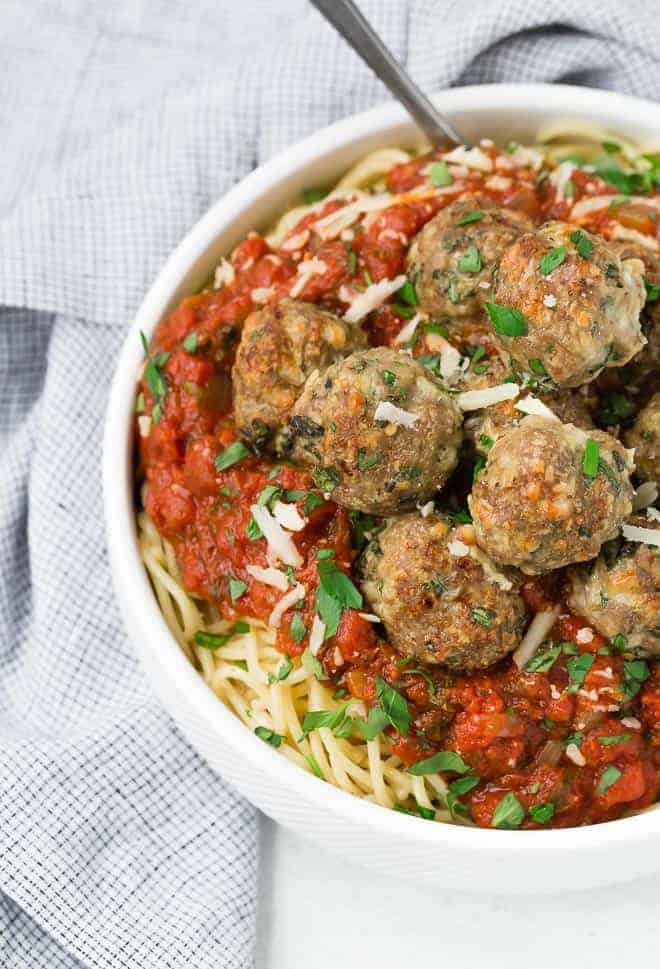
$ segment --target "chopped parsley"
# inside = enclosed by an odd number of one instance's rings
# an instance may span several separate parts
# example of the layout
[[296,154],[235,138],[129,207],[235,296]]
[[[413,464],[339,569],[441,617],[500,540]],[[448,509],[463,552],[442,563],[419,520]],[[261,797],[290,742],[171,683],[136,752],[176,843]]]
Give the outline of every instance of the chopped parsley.
[[474,210],[461,217],[456,221],[456,225],[460,226],[476,222],[482,220],[485,214],[484,210]]
[[261,507],[266,506],[270,506],[282,497],[282,488],[276,484],[271,484],[264,487],[258,497],[257,501],[257,505]]
[[569,238],[575,244],[578,254],[585,259],[589,259],[593,250],[594,244],[580,229],[578,229],[570,233]]
[[348,516],[351,533],[351,542],[354,548],[358,551],[363,549],[370,537],[372,532],[377,526],[376,519],[371,516],[356,510],[348,511]]
[[453,180],[448,168],[447,164],[444,160],[439,160],[432,165],[430,169],[429,175],[431,183],[436,187],[445,187],[451,185]]
[[339,474],[334,466],[323,467],[319,466],[313,470],[312,475],[315,483],[323,493],[331,493],[336,486],[339,480]]
[[354,721],[358,730],[365,740],[370,741],[374,739],[390,722],[388,717],[384,710],[379,706],[375,706],[370,708],[367,719],[358,718]]
[[622,773],[620,769],[613,765],[609,765],[603,772],[600,778],[596,789],[598,794],[601,795],[605,794],[622,775]]
[[198,336],[196,332],[192,332],[186,336],[182,343],[183,348],[188,352],[193,354],[197,351],[198,345]]
[[609,426],[617,424],[631,416],[634,411],[634,404],[623,393],[616,391],[611,391],[602,397],[598,418],[602,424]]
[[400,733],[407,737],[410,723],[410,715],[406,700],[382,678],[378,677],[376,681],[376,693],[385,714],[391,725]]
[[268,684],[271,685],[278,682],[284,681],[289,675],[293,668],[293,664],[291,658],[287,656],[282,663],[274,676],[272,673],[268,673]]
[[282,745],[283,737],[271,729],[263,726],[257,726],[254,731],[255,735],[265,742],[276,748],[278,748]]
[[498,803],[492,818],[492,826],[499,829],[510,830],[519,828],[524,820],[525,814],[525,809],[512,791],[509,791]]
[[194,635],[194,640],[196,644],[202,647],[213,651],[225,645],[234,635],[248,633],[250,628],[248,623],[244,621],[237,621],[226,633],[218,634],[214,634],[202,631],[197,631]]
[[568,251],[566,245],[560,245],[547,252],[542,258],[539,265],[539,269],[543,275],[549,275],[563,263],[567,255]]
[[235,441],[220,453],[216,457],[214,463],[217,471],[223,471],[249,456],[250,452],[246,446],[240,441]]
[[302,194],[305,204],[311,205],[324,199],[328,193],[326,190],[319,188],[310,188],[303,190]]
[[651,303],[660,300],[660,284],[652,283],[644,276],[644,283],[646,291],[646,302]]
[[538,358],[531,358],[527,361],[531,372],[535,375],[539,377],[547,377],[548,375],[545,367],[542,361]]
[[304,639],[307,631],[306,627],[299,613],[295,613],[291,620],[289,632],[291,638],[294,642],[299,643]]
[[486,629],[490,628],[496,616],[496,612],[492,609],[480,606],[475,606],[471,608],[471,616],[473,621],[482,627]]
[[485,305],[494,331],[500,335],[512,337],[525,336],[528,331],[527,321],[524,315],[517,309],[488,301]]
[[316,594],[316,605],[317,611],[326,628],[326,639],[336,634],[343,611],[349,608],[361,608],[363,603],[362,595],[355,586],[349,576],[339,570],[337,563],[334,559],[326,559],[318,562],[317,567],[319,578],[319,584]]
[[476,246],[472,245],[467,248],[465,252],[461,257],[458,263],[458,270],[465,273],[472,274],[478,273],[482,267],[482,262],[480,252]]
[[395,298],[402,303],[409,306],[416,306],[418,303],[418,298],[414,282],[408,279],[395,294]]
[[537,823],[542,824],[546,824],[553,818],[555,811],[554,803],[548,802],[544,802],[544,803],[530,807],[529,812],[530,818]]
[[634,698],[650,675],[650,671],[647,662],[643,660],[628,660],[623,662],[623,689],[624,701],[628,701]]
[[599,446],[597,442],[590,438],[588,438],[585,443],[582,466],[583,473],[587,477],[592,478],[596,476],[599,470],[600,456]]
[[378,452],[369,453],[363,448],[359,448],[357,457],[358,463],[358,468],[360,472],[368,470],[380,462],[382,455]]
[[593,654],[587,653],[583,653],[568,660],[567,665],[567,670],[569,677],[569,685],[566,691],[571,694],[577,693],[583,684],[587,674],[593,665],[594,659]]
[[259,525],[252,515],[246,525],[246,534],[249,540],[255,541],[263,537],[263,533]]
[[311,731],[324,727],[331,729],[335,735],[342,735],[346,736],[347,726],[345,721],[349,720],[348,727],[349,732],[352,725],[351,719],[346,716],[346,710],[347,704],[343,704],[335,710],[330,710],[308,711],[303,718],[303,731],[301,739],[306,738]]
[[325,779],[322,771],[315,757],[311,754],[303,755],[312,773],[320,779],[323,780]]
[[396,379],[396,375],[392,372],[388,370],[381,371],[381,375],[385,383],[391,386],[395,383]]
[[306,649],[303,653],[301,659],[301,663],[304,670],[311,675],[313,675],[320,680],[327,679],[322,665],[318,659],[313,655],[309,649]]
[[245,594],[248,588],[246,583],[230,575],[228,578],[229,591],[232,603],[234,603]]
[[557,642],[553,642],[539,649],[530,659],[525,665],[524,672],[548,672],[553,666],[562,652],[562,644]]
[[609,746],[620,743],[626,742],[632,738],[632,734],[628,733],[622,733],[624,734],[599,736],[597,741],[603,746]]
[[440,771],[445,771],[464,774],[470,770],[470,766],[454,751],[440,751],[430,757],[420,761],[407,768],[408,772],[416,776],[422,776],[436,773]]

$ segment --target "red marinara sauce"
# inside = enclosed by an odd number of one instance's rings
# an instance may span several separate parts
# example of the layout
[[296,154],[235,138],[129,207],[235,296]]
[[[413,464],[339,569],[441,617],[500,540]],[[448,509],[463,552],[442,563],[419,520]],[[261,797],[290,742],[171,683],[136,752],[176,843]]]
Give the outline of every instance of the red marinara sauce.
[[[350,514],[320,494],[307,470],[250,453],[241,444],[232,421],[231,370],[244,319],[259,305],[254,296],[275,300],[289,294],[305,261],[316,258],[325,269],[309,276],[298,297],[340,314],[360,288],[404,272],[409,242],[428,220],[467,189],[489,195],[502,205],[522,209],[535,220],[567,217],[567,206],[531,168],[512,165],[497,179],[470,171],[457,191],[428,192],[432,154],[395,167],[387,177],[387,188],[398,197],[389,208],[359,219],[342,238],[323,239],[314,229],[315,222],[348,204],[336,199],[319,204],[292,229],[278,249],[254,232],[237,247],[223,269],[224,286],[187,298],[159,325],[149,351],[137,401],[140,469],[146,483],[145,506],[160,533],[173,544],[186,590],[217,605],[229,620],[248,614],[266,621],[283,592],[253,579],[247,567],[267,567],[267,545],[255,525],[250,506],[280,498],[295,505],[307,522],[293,537],[302,564],[289,570],[291,584],[303,583],[307,591],[303,602],[285,612],[278,631],[278,648],[294,656],[304,652],[313,620],[319,563],[331,553],[338,569],[350,575],[357,553],[352,540]],[[407,729],[386,728],[391,747],[408,766],[442,751],[455,753],[454,770],[445,771],[452,813],[486,827],[565,827],[608,820],[652,804],[660,791],[660,669],[642,661],[628,660],[575,616],[563,615],[553,633],[553,646],[523,672],[509,659],[484,672],[456,677],[398,655],[356,609],[347,608],[319,657],[339,692],[373,703],[383,682],[405,699],[410,719]],[[372,345],[391,345],[413,311],[395,297],[363,321]],[[597,177],[578,170],[573,175],[573,200],[615,191]],[[657,236],[658,227],[639,207],[620,205],[621,224]],[[480,323],[462,331],[463,346],[483,346],[486,359],[495,351]],[[523,591],[531,614],[548,604],[541,584],[528,583]],[[599,209],[584,224],[608,237],[612,228],[612,210]],[[495,146],[484,146],[485,153],[496,159]],[[414,355],[425,350],[418,340]]]

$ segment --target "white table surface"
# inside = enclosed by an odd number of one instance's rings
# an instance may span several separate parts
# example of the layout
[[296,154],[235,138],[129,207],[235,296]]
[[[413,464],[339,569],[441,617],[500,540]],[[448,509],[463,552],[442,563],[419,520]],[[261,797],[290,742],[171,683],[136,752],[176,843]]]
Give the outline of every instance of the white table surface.
[[660,876],[630,884],[558,896],[512,898],[458,895],[450,891],[436,894],[403,881],[387,880],[305,842],[265,818],[262,823],[257,969],[397,969],[425,964],[462,969],[483,968],[485,957],[491,969],[614,969],[636,965],[636,959],[658,965],[660,959]]

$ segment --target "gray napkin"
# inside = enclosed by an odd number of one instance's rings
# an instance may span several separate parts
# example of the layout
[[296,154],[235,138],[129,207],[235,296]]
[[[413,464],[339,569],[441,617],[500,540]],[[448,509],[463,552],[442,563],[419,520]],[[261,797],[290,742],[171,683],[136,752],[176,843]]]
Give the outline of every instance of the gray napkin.
[[[0,12],[0,448],[0,962],[7,969],[248,967],[253,959],[257,865],[255,813],[190,750],[153,696],[125,637],[113,599],[103,533],[99,468],[102,423],[110,376],[128,321],[164,259],[190,225],[234,182],[273,153],[324,124],[383,99],[384,90],[303,0],[247,0],[239,5],[218,0],[149,0],[91,4],[76,0],[4,0]],[[427,91],[458,83],[559,80],[596,85],[660,99],[660,22],[652,0],[517,0],[454,2],[366,0],[364,10]]]

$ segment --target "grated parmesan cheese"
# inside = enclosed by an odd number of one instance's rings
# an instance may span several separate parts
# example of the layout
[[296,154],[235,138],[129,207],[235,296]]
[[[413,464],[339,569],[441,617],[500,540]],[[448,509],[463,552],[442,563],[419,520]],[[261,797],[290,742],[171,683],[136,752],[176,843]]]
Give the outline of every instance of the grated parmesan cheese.
[[654,237],[639,232],[635,230],[626,228],[618,223],[613,228],[611,234],[612,238],[634,242],[647,249],[654,251],[660,249],[660,245]]
[[395,405],[388,401],[380,401],[377,406],[374,413],[374,421],[378,422],[382,421],[403,426],[409,428],[413,427],[419,419],[419,415],[407,411]]
[[320,275],[327,271],[327,264],[322,260],[314,257],[302,262],[298,265],[297,276],[289,295],[293,298],[299,297],[303,291],[309,279],[314,275]]
[[418,326],[422,318],[420,314],[418,313],[410,319],[401,329],[394,339],[394,343],[397,344],[405,343],[413,337]]
[[151,416],[147,415],[140,415],[138,418],[138,424],[140,436],[144,438],[148,437],[150,432],[151,426]]
[[300,232],[290,237],[283,242],[280,247],[282,250],[289,251],[293,251],[303,247],[309,239],[310,235],[309,229],[305,229]]
[[278,589],[285,592],[289,587],[289,583],[287,575],[283,572],[273,567],[264,568],[252,565],[248,565],[246,568],[247,573],[260,582]]
[[475,170],[488,173],[493,171],[493,163],[489,155],[482,151],[479,147],[467,148],[461,145],[442,155],[444,161],[463,165],[469,169]]
[[510,400],[516,398],[520,392],[520,388],[518,384],[512,383],[508,383],[481,390],[466,391],[457,396],[457,403],[461,410],[466,411],[475,410],[494,405],[506,400]]
[[299,601],[304,598],[306,589],[302,584],[298,583],[280,599],[272,611],[269,618],[269,626],[277,629],[285,612]]
[[381,623],[380,617],[372,613],[367,613],[362,612],[358,613],[359,617],[371,623]]
[[347,321],[353,323],[359,322],[369,313],[378,308],[392,295],[406,283],[406,276],[402,274],[391,280],[387,279],[373,284],[354,298],[344,316]]
[[557,297],[553,294],[546,294],[543,298],[543,305],[547,308],[552,309],[556,307],[557,303]]
[[419,511],[422,518],[427,518],[433,513],[434,509],[434,503],[432,500],[427,502],[423,505],[416,505]]
[[586,765],[586,760],[579,748],[574,742],[567,745],[565,753],[569,760],[576,765],[582,767]]
[[514,404],[515,409],[529,415],[533,415],[543,417],[552,420],[558,421],[559,419],[550,408],[545,405],[542,401],[532,395],[529,395]]
[[271,299],[275,291],[273,287],[266,287],[264,288],[255,288],[250,293],[252,301],[256,304],[265,304]]
[[592,629],[588,627],[584,627],[579,629],[576,635],[576,641],[581,644],[585,644],[589,643],[593,641],[594,635]]
[[646,510],[647,519],[648,518],[655,521],[660,521],[660,511],[657,509],[649,506]]
[[513,660],[518,668],[522,669],[533,656],[544,641],[555,623],[561,612],[560,606],[556,606],[551,610],[539,612],[535,615],[517,650],[513,654]]
[[326,627],[317,614],[315,613],[311,629],[309,643],[309,649],[313,656],[316,656],[324,642]]
[[250,509],[252,515],[262,532],[268,545],[269,554],[275,561],[281,560],[284,564],[299,567],[303,562],[302,557],[298,551],[290,535],[286,533],[280,524],[271,514],[268,508],[253,504]]
[[225,258],[223,258],[215,271],[214,278],[214,289],[220,289],[225,285],[230,284],[235,280],[235,271],[233,265]]
[[294,532],[301,531],[305,526],[307,522],[305,518],[301,516],[295,504],[288,504],[277,500],[273,507],[273,516],[282,527]]
[[649,545],[660,546],[660,529],[652,529],[626,524],[622,525],[622,533],[625,538],[631,541],[638,542]]
[[455,539],[448,543],[447,547],[451,555],[455,557],[464,557],[470,554],[470,547],[463,542],[457,539]]

